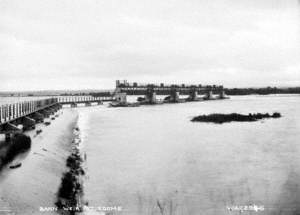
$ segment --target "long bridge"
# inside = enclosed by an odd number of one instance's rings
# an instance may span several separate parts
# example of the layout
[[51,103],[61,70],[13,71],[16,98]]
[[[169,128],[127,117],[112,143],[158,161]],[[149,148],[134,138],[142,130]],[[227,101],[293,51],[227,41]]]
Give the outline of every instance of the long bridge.
[[104,97],[82,96],[60,96],[56,97],[31,101],[25,101],[9,104],[5,104],[0,106],[0,134],[5,134],[6,140],[8,141],[13,133],[20,133],[26,130],[34,128],[36,123],[43,122],[44,118],[48,118],[48,117],[56,112],[64,105],[69,105],[72,107],[77,107],[78,104],[83,104],[86,106],[91,106],[92,103],[101,104],[107,101],[111,101],[114,99],[111,97]]
[[56,112],[61,106],[56,98],[51,98],[49,99],[45,99],[33,101],[26,101],[17,103],[1,105],[0,108],[0,134],[5,134],[6,140],[9,140],[12,134],[21,132],[35,127],[35,123],[42,122],[44,118],[48,117],[52,114]]

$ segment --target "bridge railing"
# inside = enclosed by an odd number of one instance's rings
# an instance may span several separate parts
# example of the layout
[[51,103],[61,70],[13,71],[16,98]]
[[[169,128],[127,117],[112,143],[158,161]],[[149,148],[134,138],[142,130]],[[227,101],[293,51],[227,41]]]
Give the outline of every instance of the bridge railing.
[[112,97],[104,96],[99,97],[89,96],[58,96],[60,97],[55,97],[57,98],[59,103],[79,103],[92,102],[107,101],[112,99]]
[[29,101],[25,101],[16,103],[9,104],[5,104],[0,106],[0,124],[8,122],[18,118],[24,116],[53,105],[57,103],[59,101],[55,98],[51,98],[47,99]]

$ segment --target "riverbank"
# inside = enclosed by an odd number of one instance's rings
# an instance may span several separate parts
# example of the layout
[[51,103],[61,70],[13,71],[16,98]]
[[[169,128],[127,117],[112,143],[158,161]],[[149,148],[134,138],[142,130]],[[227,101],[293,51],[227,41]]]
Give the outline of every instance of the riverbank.
[[[51,211],[46,214],[57,214],[55,211],[55,203],[57,198],[56,194],[59,188],[61,182],[61,178],[66,169],[66,160],[72,151],[73,130],[77,123],[78,115],[76,110],[72,109],[63,109],[59,111],[59,117],[55,118],[55,120],[51,120],[51,124],[47,126],[43,124],[37,124],[36,129],[25,133],[31,137],[32,143],[30,151],[17,157],[13,162],[22,162],[22,167],[12,170],[7,167],[2,170],[0,174],[0,206],[9,212],[10,211],[16,214],[39,214],[43,213],[41,210],[47,209]],[[39,134],[35,131],[42,130]]]
[[74,135],[72,143],[73,143],[72,148],[72,153],[68,157],[66,161],[67,171],[62,175],[61,182],[59,189],[57,193],[57,200],[55,204],[57,207],[59,213],[63,215],[75,215],[75,214],[83,211],[83,205],[85,205],[83,194],[83,177],[85,174],[82,164],[84,160],[84,155],[83,157],[80,148],[81,141],[80,130],[77,124],[76,128],[73,129]]

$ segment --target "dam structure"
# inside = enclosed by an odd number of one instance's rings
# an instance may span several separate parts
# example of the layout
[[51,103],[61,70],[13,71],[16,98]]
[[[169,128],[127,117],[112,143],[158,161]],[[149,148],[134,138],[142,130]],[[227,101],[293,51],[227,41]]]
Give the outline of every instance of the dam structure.
[[[185,102],[194,101],[209,100],[224,99],[229,98],[225,94],[224,89],[222,85],[188,85],[184,84],[178,85],[174,84],[168,85],[163,83],[157,84],[139,84],[135,82],[134,83],[130,83],[125,80],[124,81],[116,80],[116,88],[115,93],[120,98],[119,101],[126,101],[126,95],[143,95],[145,98],[139,98],[139,104],[155,104],[162,103],[156,99],[156,95],[164,95],[168,96],[164,99],[163,103],[173,103]],[[188,95],[188,99],[180,99],[180,95]],[[197,95],[202,95],[201,97]]]

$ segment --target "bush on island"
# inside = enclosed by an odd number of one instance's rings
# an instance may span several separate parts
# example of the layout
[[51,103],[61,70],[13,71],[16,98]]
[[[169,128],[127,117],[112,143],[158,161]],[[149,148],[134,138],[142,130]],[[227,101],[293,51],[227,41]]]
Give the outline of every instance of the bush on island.
[[222,123],[234,121],[242,122],[249,121],[255,121],[260,120],[264,118],[277,118],[281,117],[281,114],[277,112],[276,112],[271,115],[268,113],[264,114],[260,113],[253,114],[249,113],[248,115],[244,115],[235,113],[227,114],[216,114],[202,115],[194,117],[191,121],[194,122],[210,122],[222,124]]

